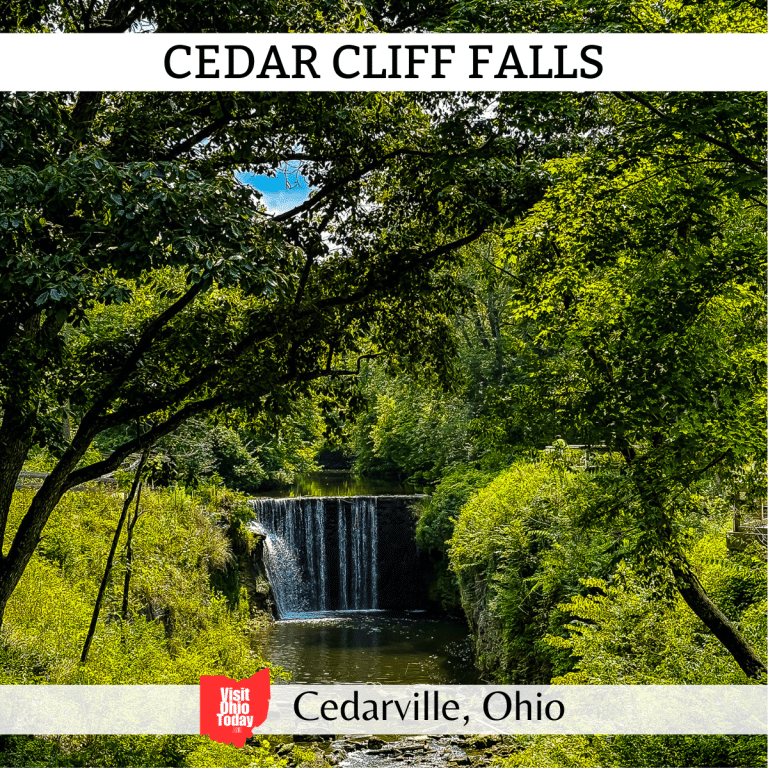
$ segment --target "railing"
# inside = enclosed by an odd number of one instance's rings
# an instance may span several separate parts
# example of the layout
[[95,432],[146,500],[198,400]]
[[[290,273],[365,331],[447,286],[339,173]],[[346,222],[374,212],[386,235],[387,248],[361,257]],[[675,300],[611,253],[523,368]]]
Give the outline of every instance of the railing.
[[733,514],[733,530],[726,535],[727,548],[732,551],[742,551],[751,543],[759,543],[768,549],[768,536],[767,532],[768,518],[768,505],[759,501],[751,507],[734,507]]
[[[49,473],[42,472],[22,471],[19,475],[15,487],[18,490],[37,490],[42,486],[44,479],[48,477]],[[90,482],[95,482],[113,485],[117,485],[117,480],[113,476],[107,475]],[[68,490],[75,491],[86,491],[88,486],[82,485],[74,487]]]
[[[32,471],[23,471],[19,473],[15,488],[18,490],[38,490],[50,473],[46,472]],[[131,472],[137,468],[140,458],[139,454],[135,454],[128,457],[119,470]],[[111,485],[117,485],[116,473],[112,472],[94,479],[92,482],[101,483]],[[72,491],[82,491],[87,490],[87,486],[82,485],[71,488]]]
[[545,453],[553,453],[564,450],[575,451],[580,451],[582,456],[580,463],[573,468],[589,471],[593,471],[597,468],[597,464],[594,460],[595,454],[601,454],[609,452],[609,448],[603,444],[566,444],[563,442],[558,445],[546,445],[543,449]]

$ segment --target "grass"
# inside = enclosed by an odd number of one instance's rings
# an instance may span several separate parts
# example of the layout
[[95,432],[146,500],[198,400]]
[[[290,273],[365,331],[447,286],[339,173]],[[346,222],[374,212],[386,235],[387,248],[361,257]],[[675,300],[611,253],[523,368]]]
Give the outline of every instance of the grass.
[[[236,679],[246,678],[267,665],[251,641],[254,628],[244,589],[228,597],[211,588],[211,578],[230,564],[234,556],[226,525],[215,505],[177,488],[143,492],[141,503],[143,513],[134,531],[134,562],[127,621],[121,617],[125,545],[123,532],[87,664],[79,661],[106,559],[123,502],[123,493],[98,487],[83,492],[66,494],[52,515],[40,543],[8,605],[0,638],[0,684],[169,684],[198,685],[201,674],[223,674]],[[268,742],[250,745],[243,750],[213,742],[206,736],[70,736],[42,737],[0,736],[0,765],[276,765],[280,765]],[[13,535],[35,491],[22,490],[15,492],[9,522],[9,536]],[[283,676],[282,669],[273,668],[272,676]]]

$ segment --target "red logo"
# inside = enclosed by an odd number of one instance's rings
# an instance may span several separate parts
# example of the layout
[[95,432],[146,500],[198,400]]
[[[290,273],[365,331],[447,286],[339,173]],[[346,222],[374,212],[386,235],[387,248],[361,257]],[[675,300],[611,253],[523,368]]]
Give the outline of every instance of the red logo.
[[268,669],[262,669],[250,678],[238,682],[225,676],[200,676],[200,733],[209,735],[211,739],[223,743],[232,743],[236,747],[243,747],[246,739],[251,736],[254,728],[262,724],[267,718],[270,697],[270,678]]

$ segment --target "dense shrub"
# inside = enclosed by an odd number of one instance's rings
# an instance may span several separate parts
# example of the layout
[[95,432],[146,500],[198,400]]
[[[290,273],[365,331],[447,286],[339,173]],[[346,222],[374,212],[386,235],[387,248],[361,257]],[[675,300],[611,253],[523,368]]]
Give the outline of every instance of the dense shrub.
[[567,735],[517,736],[508,740],[518,750],[510,757],[496,761],[498,768],[596,768],[647,768],[651,767],[688,768],[699,766],[710,768],[717,766],[732,768],[761,768],[766,765],[766,736],[674,735],[579,736]]
[[[594,594],[574,597],[560,608],[572,617],[567,627],[570,636],[546,638],[553,646],[569,650],[576,661],[574,671],[552,682],[580,684],[640,684],[739,685],[751,682],[723,646],[690,610],[681,598],[663,599],[626,564],[622,564],[611,580],[589,579],[582,581]],[[725,545],[726,521],[711,520],[709,524],[710,531],[697,542],[691,554],[691,560],[709,594],[766,661],[766,617],[765,560],[756,553],[728,554]]]
[[583,507],[595,492],[590,477],[554,455],[535,461],[520,461],[500,474],[461,509],[450,544],[450,561],[460,586],[461,599],[475,637],[478,664],[485,675],[500,682],[531,684],[548,682],[552,675],[569,670],[572,661],[567,653],[543,641],[548,634],[565,635],[566,615],[557,607],[566,597],[586,591],[581,578],[607,576],[628,545],[622,532],[598,527],[585,530],[579,523]]
[[40,737],[14,736],[6,737],[0,754],[4,765],[16,767],[43,766],[77,767],[84,766],[138,766],[150,768],[156,766],[176,766],[180,768],[218,768],[225,765],[231,768],[251,767],[268,768],[279,768],[286,765],[288,761],[275,758],[269,741],[247,743],[243,749],[211,741],[207,736],[110,736],[80,735]]
[[460,509],[478,489],[486,485],[492,478],[492,474],[478,470],[473,467],[460,466],[449,473],[439,482],[431,496],[422,504],[416,528],[416,540],[419,547],[429,555],[434,574],[431,598],[442,604],[445,608],[452,609],[460,606],[460,597],[455,575],[449,568],[447,548],[453,533],[455,519]]
[[[634,532],[627,521],[622,529],[601,521],[594,511],[604,502],[605,470],[593,474],[581,471],[569,457],[548,454],[537,462],[519,462],[478,492],[460,511],[449,547],[451,565],[460,585],[462,602],[474,634],[479,665],[488,678],[508,683],[546,683],[554,676],[565,676],[556,681],[587,684],[674,683],[745,683],[747,678],[730,655],[665,581],[662,574],[646,574],[635,560]],[[766,633],[766,582],[764,553],[736,555],[725,550],[728,511],[714,486],[703,483],[689,494],[681,524],[687,526],[688,557],[711,597],[739,627],[749,642],[764,654]]]
[[[323,421],[316,399],[305,397],[295,403],[295,412],[278,423],[269,423],[265,420],[234,420],[230,423],[223,423],[210,417],[191,418],[169,435],[162,438],[154,445],[146,473],[155,485],[168,487],[178,485],[195,488],[216,482],[232,490],[251,494],[259,490],[280,487],[293,482],[296,475],[316,470],[315,456],[322,444]],[[107,454],[135,433],[135,427],[107,430],[99,436],[96,446]],[[46,463],[46,452],[37,450],[33,455],[36,467]],[[86,464],[99,459],[101,455],[94,449]]]
[[350,442],[355,455],[354,470],[365,476],[396,480],[408,479],[418,485],[428,485],[438,481],[443,473],[461,462],[466,462],[473,450],[468,433],[471,416],[471,406],[459,397],[406,374],[391,379],[380,367],[367,366],[361,377],[361,392],[367,408],[348,429]]
[[[501,682],[573,684],[751,684],[732,657],[677,595],[663,588],[663,580],[643,577],[633,558],[632,531],[601,528],[594,512],[605,492],[605,476],[576,471],[566,454],[564,463],[553,455],[537,462],[519,463],[495,478],[460,510],[448,553],[461,586],[462,602],[472,625],[480,665],[487,677]],[[625,766],[766,766],[765,736],[627,736],[517,736],[506,739],[514,754],[496,762],[506,768],[535,765],[543,768]],[[729,510],[718,492],[718,483],[703,482],[689,493],[685,523],[690,544],[687,556],[708,593],[740,629],[750,643],[766,658],[766,581],[764,549],[759,548],[736,555],[725,550]]]

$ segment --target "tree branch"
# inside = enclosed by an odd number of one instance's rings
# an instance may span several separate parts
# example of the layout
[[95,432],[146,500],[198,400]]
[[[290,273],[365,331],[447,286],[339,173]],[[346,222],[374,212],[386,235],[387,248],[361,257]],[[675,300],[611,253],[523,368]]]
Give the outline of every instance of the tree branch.
[[161,161],[169,161],[177,158],[182,154],[188,151],[205,139],[210,137],[217,131],[229,124],[233,118],[230,116],[222,116],[190,137],[182,141],[159,158]]
[[162,437],[172,432],[189,418],[196,415],[213,409],[226,402],[227,397],[224,393],[213,397],[187,404],[161,424],[156,425],[143,434],[138,436],[118,447],[105,459],[85,467],[75,470],[68,475],[64,483],[64,491],[88,481],[93,480],[117,469],[128,456],[141,450],[152,444]]
[[[270,340],[275,335],[270,324],[266,330],[260,330],[245,337],[232,348],[225,361],[213,363],[207,366],[184,384],[152,400],[136,406],[121,408],[110,414],[94,419],[86,425],[99,431],[149,415],[161,409],[170,407],[192,394],[199,388],[210,383],[226,364],[231,365],[242,355],[257,345]],[[365,287],[351,293],[343,293],[314,302],[312,306],[295,314],[294,319],[297,322],[313,315],[319,310],[349,305],[368,297],[383,286],[395,285],[408,274],[397,274],[390,272],[382,282],[377,284],[372,278]],[[479,227],[468,235],[453,242],[444,244],[425,253],[419,260],[419,264],[426,264],[449,252],[473,242],[485,232],[485,227]],[[80,423],[82,430],[89,415],[96,412],[94,404]],[[116,395],[116,388],[110,385],[109,389]],[[108,401],[101,406],[101,410],[106,407]],[[275,321],[281,320],[276,316]]]
[[[364,165],[357,170],[325,186],[314,195],[298,206],[273,217],[273,221],[281,222],[291,218],[305,211],[309,211],[315,207],[324,199],[351,182],[359,180],[369,173],[380,168],[391,160],[406,156],[413,156],[427,159],[432,158],[441,153],[403,148],[389,153],[376,160]],[[488,142],[483,145],[484,149]]]
[[[721,140],[706,133],[697,131],[687,131],[692,135],[697,137],[714,146],[716,146],[724,150],[737,162],[753,171],[763,174],[765,170],[764,166],[745,155],[728,142]],[[651,104],[648,100],[634,92],[623,92],[623,94],[616,94],[620,99],[623,95],[639,104],[657,116],[666,125],[674,125],[675,121]]]
[[114,377],[81,420],[81,428],[88,430],[95,426],[100,413],[106,408],[122,385],[126,382],[135,369],[142,356],[147,352],[157,335],[167,323],[193,301],[203,288],[205,282],[201,281],[190,287],[186,293],[152,321],[142,334],[136,345]]

